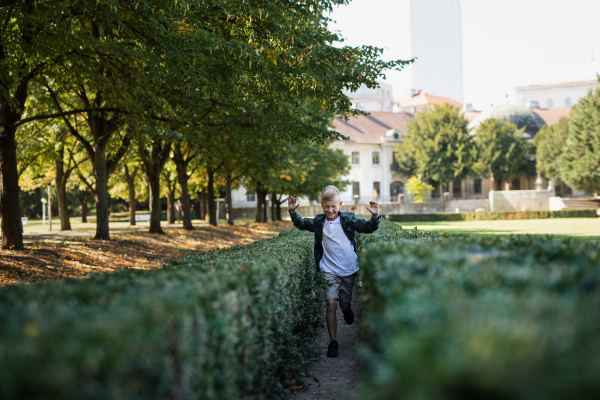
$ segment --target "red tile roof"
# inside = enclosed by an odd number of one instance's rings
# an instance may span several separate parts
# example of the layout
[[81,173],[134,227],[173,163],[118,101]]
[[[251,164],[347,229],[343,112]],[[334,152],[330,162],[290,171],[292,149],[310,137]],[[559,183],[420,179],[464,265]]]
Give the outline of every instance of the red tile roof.
[[407,133],[407,125],[414,116],[409,113],[377,112],[371,112],[370,115],[364,116],[350,117],[348,121],[338,118],[333,121],[333,126],[342,134],[349,137],[350,141],[361,142],[373,142],[380,143],[383,137],[388,130],[393,129],[398,130],[404,137]]
[[533,111],[541,117],[547,125],[552,125],[558,122],[561,117],[567,117],[568,119],[571,109],[572,108],[558,108],[540,109],[534,108]]
[[462,108],[464,105],[457,101],[442,97],[437,97],[426,93],[420,90],[413,96],[409,96],[398,99],[399,104],[402,108],[421,107],[431,105],[442,105],[446,103],[458,108]]

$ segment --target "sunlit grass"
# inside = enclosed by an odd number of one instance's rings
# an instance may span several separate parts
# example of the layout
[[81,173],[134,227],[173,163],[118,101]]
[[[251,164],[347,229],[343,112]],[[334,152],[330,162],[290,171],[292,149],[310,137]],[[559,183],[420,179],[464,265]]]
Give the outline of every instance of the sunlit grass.
[[482,221],[431,221],[397,222],[396,224],[403,227],[403,229],[413,229],[416,225],[419,230],[426,230],[450,232],[462,232],[469,233],[474,236],[511,235],[551,235],[557,238],[565,238],[569,237],[586,240],[600,240],[600,219],[596,218],[565,218],[561,219],[536,219],[516,220]]

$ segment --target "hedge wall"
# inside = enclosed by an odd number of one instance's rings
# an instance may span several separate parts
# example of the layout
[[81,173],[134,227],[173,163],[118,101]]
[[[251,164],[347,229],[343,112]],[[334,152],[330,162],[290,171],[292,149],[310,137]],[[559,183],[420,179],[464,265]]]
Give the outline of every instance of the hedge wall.
[[564,218],[598,218],[597,210],[593,209],[570,209],[572,210],[550,211],[504,211],[488,212],[490,211],[478,212],[444,213],[426,214],[393,214],[385,216],[388,220],[395,222],[426,221],[462,221],[485,220],[506,220],[529,219]]
[[204,253],[185,261],[154,271],[126,271],[113,274],[95,275],[85,280],[29,286],[14,286],[0,292],[0,399],[237,399],[281,392],[284,380],[293,377],[292,365],[300,363],[315,354],[311,346],[315,328],[323,322],[321,299],[324,282],[316,273],[312,251],[314,237],[298,232],[291,232],[250,245]]
[[431,236],[424,240],[409,240],[386,244],[370,243],[360,255],[363,286],[361,296],[362,323],[360,327],[362,378],[361,399],[401,398],[406,400],[421,399],[597,399],[600,393],[600,254],[597,243],[574,241],[555,241],[529,237],[486,239],[444,240],[442,236]]

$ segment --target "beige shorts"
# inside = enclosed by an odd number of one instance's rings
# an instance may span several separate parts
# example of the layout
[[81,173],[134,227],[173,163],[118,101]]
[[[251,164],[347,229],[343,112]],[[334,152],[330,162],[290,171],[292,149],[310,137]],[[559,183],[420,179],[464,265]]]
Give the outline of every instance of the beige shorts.
[[339,299],[339,301],[346,303],[351,303],[353,286],[354,286],[356,279],[358,275],[358,272],[348,276],[344,277],[339,277],[331,273],[323,272],[324,277],[330,285],[326,291],[326,300],[331,299]]

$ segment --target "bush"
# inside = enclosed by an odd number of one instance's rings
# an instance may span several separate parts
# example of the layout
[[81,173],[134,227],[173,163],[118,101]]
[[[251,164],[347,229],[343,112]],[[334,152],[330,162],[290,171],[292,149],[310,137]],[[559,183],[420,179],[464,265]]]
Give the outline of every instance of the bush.
[[293,366],[315,355],[311,344],[316,326],[322,323],[321,297],[324,284],[314,267],[313,237],[296,231],[249,245],[203,253],[187,260],[172,260],[172,265],[156,271],[124,271],[113,274],[93,275],[90,279],[31,286],[14,286],[0,292],[0,399],[149,399],[178,398],[219,399],[247,398],[257,394],[281,392],[283,381],[295,377]]
[[409,399],[596,399],[600,390],[600,359],[596,356],[600,350],[600,253],[597,243],[566,240],[558,241],[530,237],[453,240],[439,240],[440,236],[385,244],[370,243],[360,255],[363,285],[360,299],[363,318],[360,328],[362,377],[361,399],[399,398]]
[[506,220],[529,219],[564,218],[598,218],[597,210],[593,209],[569,209],[571,210],[549,211],[542,210],[536,211],[504,211],[488,212],[490,211],[478,212],[444,213],[426,214],[393,214],[385,216],[389,221],[398,222],[423,221],[463,221],[486,220]]

